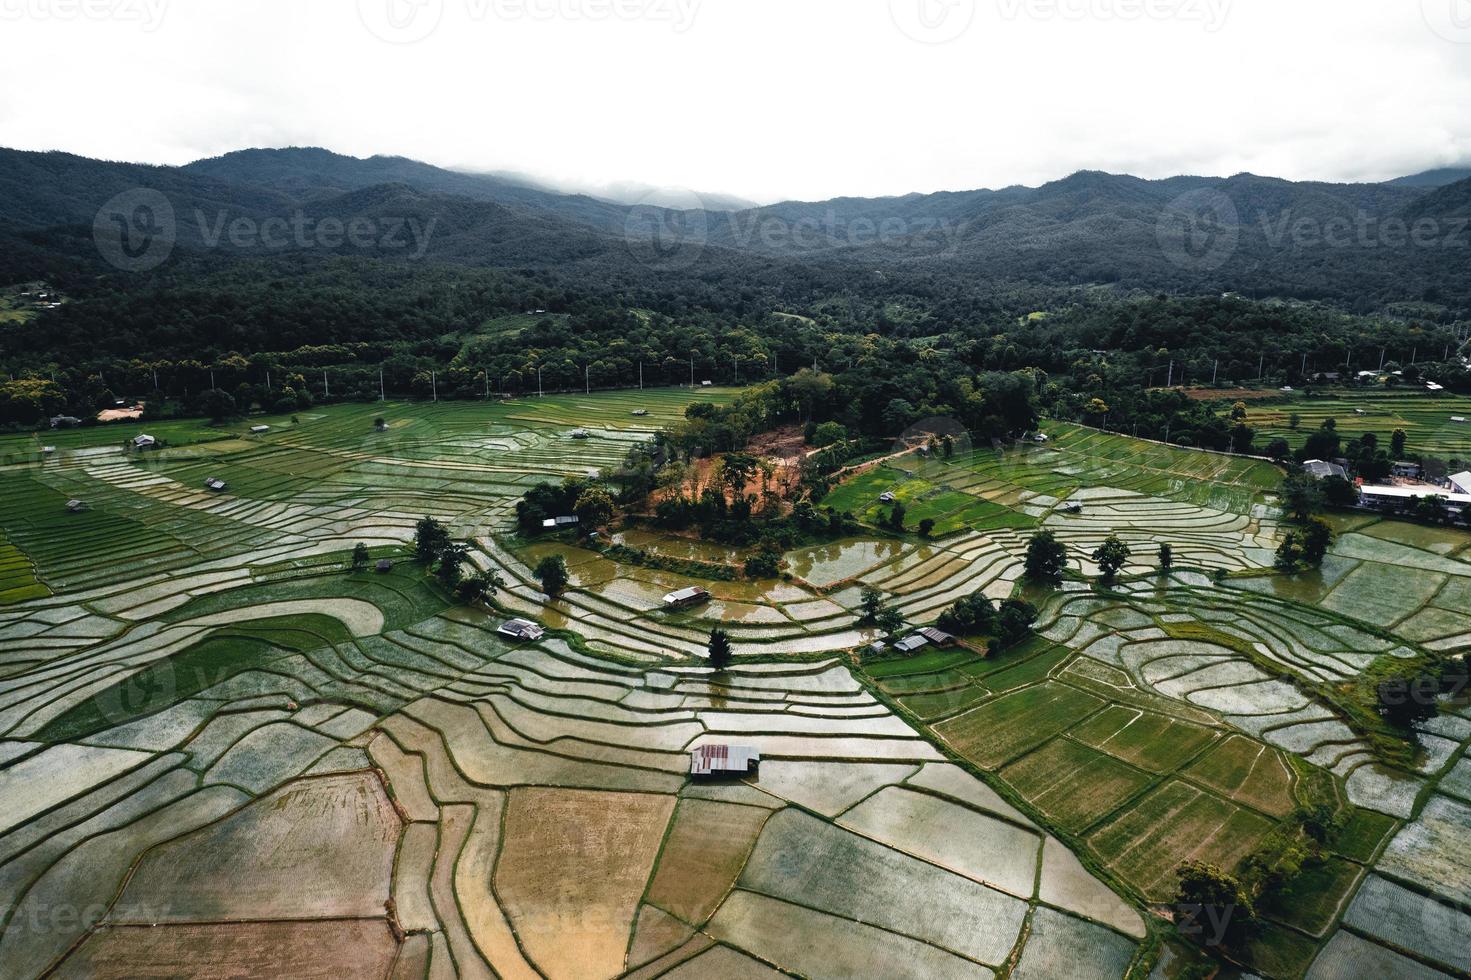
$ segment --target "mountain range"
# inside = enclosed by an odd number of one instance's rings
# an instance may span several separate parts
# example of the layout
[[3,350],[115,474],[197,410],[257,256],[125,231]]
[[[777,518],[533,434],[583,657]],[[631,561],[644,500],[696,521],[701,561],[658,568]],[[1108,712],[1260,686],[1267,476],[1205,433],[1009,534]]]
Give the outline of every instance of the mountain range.
[[[816,269],[1056,286],[1101,284],[1169,292],[1231,291],[1329,301],[1363,312],[1405,302],[1471,307],[1471,288],[1464,273],[1471,248],[1471,170],[1443,169],[1374,184],[1296,182],[1247,174],[1223,178],[1183,176],[1156,181],[1089,170],[1038,186],[781,204],[751,209],[725,199],[682,211],[659,206],[671,197],[652,192],[649,204],[559,192],[514,175],[464,173],[398,157],[353,158],[319,148],[247,149],[175,168],[103,161],[58,152],[0,151],[0,277],[10,282],[45,272],[49,265],[95,261],[93,221],[114,196],[143,187],[164,195],[177,217],[177,260],[301,249],[299,241],[278,245],[221,234],[241,218],[254,228],[274,219],[415,224],[422,233],[407,246],[309,241],[313,250],[455,264],[546,270],[595,283],[607,277],[694,277],[755,268]],[[1416,221],[1426,234],[1410,240]]]

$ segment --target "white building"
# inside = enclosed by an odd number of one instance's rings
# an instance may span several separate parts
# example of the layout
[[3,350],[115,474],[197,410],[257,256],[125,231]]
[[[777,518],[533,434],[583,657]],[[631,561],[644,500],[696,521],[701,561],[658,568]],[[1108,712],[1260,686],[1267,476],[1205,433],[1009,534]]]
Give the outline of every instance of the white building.
[[542,639],[545,634],[545,630],[536,624],[524,619],[514,619],[504,624],[497,630],[498,634],[504,638],[519,642],[533,642]]
[[1471,495],[1471,472],[1462,472],[1449,477],[1448,481],[1454,493]]
[[692,751],[690,776],[699,777],[747,776],[759,765],[761,758],[759,751],[752,747],[717,744],[698,746]]
[[1347,472],[1342,465],[1321,460],[1310,460],[1303,463],[1303,468],[1306,473],[1317,480],[1323,480],[1331,476],[1347,479]]

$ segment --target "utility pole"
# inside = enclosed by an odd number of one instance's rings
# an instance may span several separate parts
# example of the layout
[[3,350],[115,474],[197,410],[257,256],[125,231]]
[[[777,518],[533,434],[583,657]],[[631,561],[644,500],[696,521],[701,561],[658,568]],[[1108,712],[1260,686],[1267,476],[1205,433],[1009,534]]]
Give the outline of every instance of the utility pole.
[[1416,365],[1418,360],[1418,348],[1417,346],[1413,348],[1412,358],[1411,362],[1412,366]]
[[1381,357],[1378,370],[1382,373],[1386,360],[1387,352],[1387,348],[1381,348]]
[[690,374],[691,382],[690,386],[692,390],[695,388],[695,378],[694,355],[692,351],[690,362]]
[[737,354],[734,358],[735,382],[738,387],[739,384],[739,358]]
[[1308,356],[1306,352],[1302,356],[1302,364],[1300,372],[1301,376],[1305,377],[1307,370],[1307,362]]
[[330,388],[329,388],[327,371],[324,368],[323,372],[324,392],[324,398],[328,400],[330,399]]
[[[210,372],[211,378],[211,390],[217,390],[215,379],[215,373],[212,368]],[[100,373],[98,377],[101,377]]]
[[432,397],[434,402],[437,403],[437,371],[432,370],[431,373]]
[[380,369],[380,402],[386,402],[386,390],[384,378],[384,372],[381,366]]
[[1212,386],[1216,385],[1218,380],[1219,360],[1218,357],[1214,363],[1213,371]]
[[590,394],[590,364],[585,366],[585,394]]
[[1166,388],[1170,388],[1173,387],[1173,359],[1169,363],[1169,364]]
[[639,385],[640,391],[644,391],[644,365],[642,361],[639,362]]
[[538,397],[540,398],[544,397],[544,390],[542,384],[542,368],[539,364],[537,368],[538,388]]
[[[485,398],[489,402],[490,396],[488,368],[484,370]],[[504,392],[504,380],[503,382],[503,394]]]
[[[271,390],[271,381],[269,368],[267,368],[265,372],[265,385],[268,391]],[[154,388],[157,389],[157,374],[155,369],[153,373],[154,381]]]
[[1264,377],[1264,372],[1265,356],[1263,352],[1260,357],[1259,362],[1259,371],[1258,380],[1261,381]]

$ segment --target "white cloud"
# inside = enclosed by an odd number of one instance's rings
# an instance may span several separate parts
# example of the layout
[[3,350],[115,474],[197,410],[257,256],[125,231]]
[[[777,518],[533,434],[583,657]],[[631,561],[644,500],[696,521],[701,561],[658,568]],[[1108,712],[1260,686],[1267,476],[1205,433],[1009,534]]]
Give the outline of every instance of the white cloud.
[[1437,7],[1470,1],[1417,0],[810,0],[0,0],[0,145],[61,149],[100,157],[176,163],[247,146],[313,144],[359,155],[394,153],[473,170],[515,170],[587,185],[626,180],[733,193],[761,200],[898,193],[1040,182],[1085,168],[1158,175],[1250,171],[1297,179],[1376,179],[1471,159],[1471,43],[1460,43]]

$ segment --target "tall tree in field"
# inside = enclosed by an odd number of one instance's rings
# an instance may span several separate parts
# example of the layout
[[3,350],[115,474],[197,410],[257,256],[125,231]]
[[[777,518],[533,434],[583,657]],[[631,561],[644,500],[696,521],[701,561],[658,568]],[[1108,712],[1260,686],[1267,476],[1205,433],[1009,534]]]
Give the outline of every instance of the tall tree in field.
[[417,560],[426,565],[435,562],[450,539],[448,530],[436,520],[427,516],[417,523],[415,537],[415,551]]
[[1046,583],[1055,583],[1060,580],[1066,567],[1066,550],[1051,530],[1042,530],[1033,535],[1028,544],[1025,561],[1026,576],[1034,581]]
[[1117,536],[1110,536],[1092,555],[1093,560],[1098,566],[1104,583],[1112,583],[1132,555],[1131,548]]
[[615,511],[615,503],[610,493],[601,487],[594,486],[583,491],[576,501],[573,509],[584,527],[591,529],[606,526],[613,518]]
[[1158,557],[1158,566],[1162,574],[1167,574],[1172,570],[1174,558],[1172,546],[1168,543],[1162,543],[1159,548]]
[[459,586],[463,578],[462,564],[468,557],[468,549],[463,545],[455,543],[448,543],[440,552],[436,576],[440,583],[447,589],[453,591]]
[[355,545],[352,555],[351,565],[353,572],[359,572],[364,570],[367,566],[370,560],[370,553],[368,547],[365,543],[360,542]]
[[712,668],[717,671],[724,671],[730,666],[733,659],[733,654],[730,636],[723,630],[716,628],[710,634],[708,649],[709,661]]
[[565,559],[559,555],[552,555],[543,558],[533,571],[533,575],[541,584],[545,594],[554,598],[560,596],[570,582],[570,576]]

